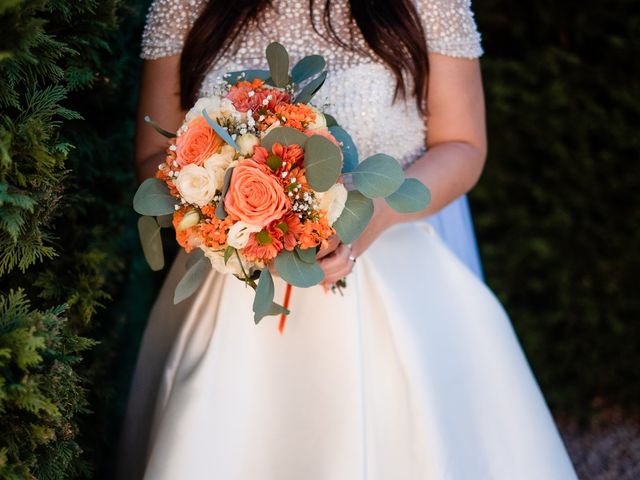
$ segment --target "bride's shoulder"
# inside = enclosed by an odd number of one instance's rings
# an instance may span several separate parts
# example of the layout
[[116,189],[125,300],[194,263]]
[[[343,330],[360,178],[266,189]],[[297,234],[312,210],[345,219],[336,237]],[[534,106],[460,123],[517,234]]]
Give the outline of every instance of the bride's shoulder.
[[149,7],[143,32],[140,56],[144,59],[155,59],[178,54],[181,52],[186,35],[202,9],[209,0],[153,0]]
[[422,22],[426,37],[429,51],[455,57],[474,58],[481,56],[483,52],[480,34],[478,30],[471,4],[471,0],[413,0]]

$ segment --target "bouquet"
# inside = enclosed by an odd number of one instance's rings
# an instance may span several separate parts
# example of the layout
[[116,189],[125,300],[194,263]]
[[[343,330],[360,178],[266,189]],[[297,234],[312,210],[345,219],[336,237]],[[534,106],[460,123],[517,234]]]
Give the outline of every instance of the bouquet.
[[178,244],[189,253],[186,273],[175,289],[174,302],[178,303],[196,292],[211,268],[233,275],[256,290],[253,308],[255,323],[269,315],[281,315],[280,331],[283,327],[288,306],[275,303],[271,268],[288,283],[287,299],[291,286],[306,288],[322,283],[324,273],[316,261],[316,252],[335,234],[347,245],[361,234],[374,213],[372,198],[383,197],[395,211],[407,213],[425,209],[430,199],[429,190],[417,179],[405,178],[402,168],[393,157],[380,153],[359,162],[357,149],[349,135],[329,113],[311,105],[311,100],[326,79],[325,60],[319,55],[306,56],[289,71],[289,55],[280,43],[272,43],[265,49],[269,70],[250,70],[225,74],[212,96],[200,98],[186,115],[183,124],[175,134],[163,129],[147,117],[146,121],[168,138],[165,161],[159,165],[155,178],[146,179],[137,190],[133,203],[135,211],[142,215],[137,224],[145,256],[152,269],[161,269],[164,265],[160,232],[161,227],[174,227]]

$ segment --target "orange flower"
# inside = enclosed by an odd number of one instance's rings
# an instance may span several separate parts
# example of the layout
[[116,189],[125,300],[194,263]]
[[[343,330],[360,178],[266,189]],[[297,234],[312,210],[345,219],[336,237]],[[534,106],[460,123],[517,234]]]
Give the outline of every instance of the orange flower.
[[279,222],[278,223],[274,222],[272,230],[275,234],[282,238],[284,244],[284,248],[289,251],[293,250],[297,244],[297,240],[303,230],[303,226],[299,218],[296,214],[290,214]]
[[227,97],[233,104],[236,109],[240,112],[245,112],[251,108],[255,102],[249,95],[249,91],[254,91],[260,88],[264,83],[264,81],[260,79],[254,79],[252,82],[244,81],[239,82],[229,90]]
[[326,217],[322,216],[315,222],[308,220],[303,226],[303,230],[299,238],[300,248],[302,249],[311,248],[320,245],[324,245],[329,237],[331,237],[336,231],[328,225]]
[[315,121],[316,117],[316,113],[311,108],[304,104],[281,104],[276,106],[275,111],[277,114],[284,118],[284,125],[300,130],[305,130],[307,126]]
[[273,154],[283,159],[283,161],[287,163],[289,170],[303,162],[304,156],[304,152],[303,148],[298,145],[283,146],[283,145],[277,143],[273,145],[272,150]]
[[180,230],[178,227],[188,209],[184,208],[179,210],[174,213],[172,221],[174,229],[176,233],[176,240],[179,245],[184,248],[188,254],[194,247],[189,239],[192,239],[194,235],[194,231],[196,227],[192,227],[185,229]]
[[278,253],[282,250],[283,244],[279,237],[279,235],[271,229],[264,229],[261,231],[250,235],[249,240],[242,252],[245,257],[250,261],[264,261],[266,262],[276,257]]
[[222,249],[226,248],[227,235],[230,227],[234,224],[234,220],[229,216],[222,220],[218,219],[217,217],[211,218],[208,222],[199,224],[197,227],[199,233],[203,244],[208,247],[215,249]]
[[176,159],[179,165],[183,166],[194,163],[201,166],[203,162],[219,149],[222,145],[223,141],[209,125],[203,116],[198,116],[189,123],[186,131],[176,139]]
[[224,200],[226,210],[248,224],[264,227],[273,221],[282,217],[290,209],[290,202],[277,178],[270,174],[268,167],[258,163],[251,159],[245,159],[240,161],[233,171],[229,188]]

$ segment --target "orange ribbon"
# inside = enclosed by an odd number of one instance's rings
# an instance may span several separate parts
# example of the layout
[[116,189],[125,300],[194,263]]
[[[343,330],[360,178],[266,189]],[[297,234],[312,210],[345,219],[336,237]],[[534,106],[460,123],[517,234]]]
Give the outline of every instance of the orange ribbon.
[[[292,289],[292,285],[291,284],[287,284],[285,295],[285,298],[283,304],[284,308],[288,310],[289,303]],[[278,329],[281,334],[283,334],[284,327],[286,322],[286,317],[287,317],[286,313],[282,313],[280,319],[280,321]]]

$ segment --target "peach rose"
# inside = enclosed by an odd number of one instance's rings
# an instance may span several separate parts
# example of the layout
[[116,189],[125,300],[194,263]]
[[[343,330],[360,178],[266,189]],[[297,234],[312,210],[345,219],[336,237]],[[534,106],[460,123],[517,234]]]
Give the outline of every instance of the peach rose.
[[250,159],[246,159],[239,162],[233,171],[229,189],[224,199],[226,211],[235,215],[241,220],[248,224],[263,227],[267,225],[274,220],[281,218],[290,208],[290,202],[278,180],[265,171],[265,167]]
[[186,131],[176,139],[176,160],[181,167],[190,164],[202,165],[204,161],[217,151],[222,146],[223,141],[208,124],[203,115],[197,117],[189,123]]

